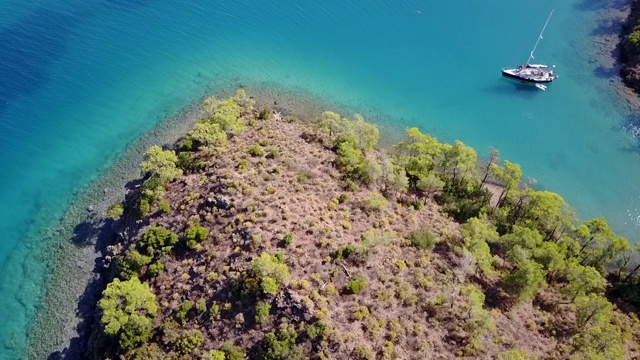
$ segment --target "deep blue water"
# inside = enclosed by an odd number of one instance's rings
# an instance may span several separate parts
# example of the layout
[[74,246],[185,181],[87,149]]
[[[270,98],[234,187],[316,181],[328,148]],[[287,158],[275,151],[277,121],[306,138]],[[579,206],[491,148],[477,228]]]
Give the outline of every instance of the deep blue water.
[[[605,215],[616,230],[635,242],[640,212],[640,164],[637,141],[621,128],[632,116],[620,100],[611,94],[611,73],[597,66],[592,44],[594,36],[610,30],[598,22],[604,0],[536,1],[536,8],[506,0],[476,0],[461,2],[414,0],[378,1],[350,1],[326,0],[321,2],[237,0],[167,1],[135,0],[3,0],[0,4],[0,256],[0,359],[19,357],[24,349],[29,322],[36,311],[54,233],[49,233],[77,194],[118,158],[128,143],[183,106],[209,92],[235,84],[267,84],[310,93],[330,103],[339,102],[360,112],[377,114],[383,125],[397,129],[415,125],[445,141],[459,139],[485,153],[491,145],[501,150],[502,157],[521,164],[527,176],[536,178],[540,187],[561,193],[583,219]],[[518,87],[499,79],[499,69],[524,62],[551,8],[556,10],[536,55],[536,61],[555,63],[561,76],[546,92]]]

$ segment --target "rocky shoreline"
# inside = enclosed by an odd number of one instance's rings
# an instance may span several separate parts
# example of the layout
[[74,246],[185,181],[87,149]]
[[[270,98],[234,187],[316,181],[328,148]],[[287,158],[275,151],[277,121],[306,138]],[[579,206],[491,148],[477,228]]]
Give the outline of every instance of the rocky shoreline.
[[199,114],[198,106],[194,104],[186,108],[179,115],[169,119],[150,131],[128,146],[121,158],[104,174],[84,191],[67,211],[57,231],[57,246],[56,257],[51,262],[46,292],[43,296],[37,316],[31,327],[27,358],[32,359],[71,359],[80,358],[85,345],[88,326],[92,320],[96,301],[105,285],[102,276],[106,265],[104,258],[107,246],[113,239],[104,214],[110,205],[125,196],[125,184],[139,177],[139,165],[145,148],[154,143],[173,143],[198,121]]

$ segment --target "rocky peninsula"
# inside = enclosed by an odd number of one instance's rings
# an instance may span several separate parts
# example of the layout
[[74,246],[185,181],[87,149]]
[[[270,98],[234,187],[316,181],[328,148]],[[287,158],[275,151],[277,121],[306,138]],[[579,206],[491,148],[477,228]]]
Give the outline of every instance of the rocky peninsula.
[[209,98],[202,104],[202,120],[172,148],[150,147],[141,166],[144,177],[129,184],[125,199],[106,211],[110,220],[103,226],[115,235],[104,259],[109,281],[97,303],[86,358],[176,359],[409,359],[474,357],[508,359],[564,358],[620,359],[640,356],[640,327],[636,313],[638,282],[637,269],[626,270],[633,254],[627,239],[616,236],[603,218],[580,222],[559,194],[534,189],[522,183],[520,166],[508,161],[501,162],[495,149],[481,162],[476,151],[459,141],[448,145],[414,128],[406,130],[406,138],[390,149],[376,148],[381,132],[358,115],[351,120],[329,110],[315,119],[300,119],[256,106],[254,100],[242,91],[225,100]]

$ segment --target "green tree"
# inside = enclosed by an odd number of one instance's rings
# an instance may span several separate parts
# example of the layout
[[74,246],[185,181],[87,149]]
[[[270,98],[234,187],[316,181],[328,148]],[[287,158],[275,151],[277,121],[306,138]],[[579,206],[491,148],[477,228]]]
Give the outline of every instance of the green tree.
[[173,246],[178,242],[178,235],[167,229],[161,226],[151,226],[147,230],[138,244],[138,248],[144,253],[150,256],[154,256],[157,250],[163,253],[167,253],[171,251]]
[[443,155],[443,145],[435,138],[427,134],[423,134],[416,128],[411,128],[406,130],[406,140],[396,145],[396,149],[400,152],[399,156],[398,163],[404,166],[409,179],[409,183],[411,188],[415,189],[419,181],[428,177],[430,173],[434,170],[437,162],[439,162]]
[[556,275],[564,270],[566,266],[565,251],[558,243],[552,242],[543,242],[540,246],[534,248],[532,256],[538,263],[542,264],[545,270],[552,275]]
[[482,180],[480,184],[481,189],[482,188],[488,179],[488,177],[493,175],[493,171],[495,170],[497,165],[499,162],[499,152],[496,148],[490,147],[489,154],[489,158],[487,162],[486,166],[484,169],[484,175]]
[[338,165],[342,167],[351,178],[362,181],[369,184],[368,163],[363,155],[361,150],[357,148],[350,142],[343,142],[338,145],[337,150],[337,155],[336,161]]
[[225,354],[223,351],[219,350],[211,350],[209,354],[209,360],[224,360],[226,359]]
[[378,128],[374,125],[370,123],[366,122],[363,116],[359,114],[354,114],[355,120],[350,123],[349,125],[351,129],[355,136],[355,143],[357,147],[365,151],[371,151],[378,142],[380,138],[380,133]]
[[329,132],[330,137],[333,137],[346,129],[345,122],[341,115],[337,113],[329,111],[324,111],[318,119],[316,123],[319,128]]
[[130,249],[125,252],[123,256],[117,258],[117,265],[119,276],[125,279],[130,279],[139,276],[141,271],[143,267],[149,265],[152,261],[152,257],[141,254],[135,249]]
[[259,257],[255,258],[252,262],[252,269],[265,294],[276,295],[282,284],[289,280],[290,276],[289,270],[286,264],[282,263],[278,258],[267,253],[263,252]]
[[478,156],[476,151],[471,147],[465,145],[461,141],[456,140],[453,146],[448,146],[444,148],[443,160],[440,164],[445,173],[449,173],[452,185],[457,186],[464,183],[467,178],[477,178],[477,174]]
[[624,345],[622,341],[621,336],[617,328],[609,323],[604,325],[591,327],[584,332],[578,334],[572,338],[572,345],[575,352],[571,359],[608,360],[620,360],[624,359]]
[[462,231],[464,238],[465,246],[474,257],[477,265],[476,269],[488,276],[492,275],[494,272],[492,263],[494,262],[487,242],[496,242],[499,236],[494,227],[483,220],[476,218],[470,218],[462,227]]
[[225,353],[226,359],[227,360],[244,360],[245,358],[245,354],[240,347],[236,346],[232,343],[233,342],[228,341],[223,344],[223,345],[220,350]]
[[204,336],[200,330],[196,329],[191,329],[193,330],[188,330],[183,333],[178,340],[177,345],[179,349],[182,354],[190,354],[201,345],[205,341]]
[[203,102],[202,109],[203,113],[208,121],[212,123],[218,124],[223,131],[228,132],[237,133],[243,131],[246,127],[240,118],[242,114],[243,110],[234,97],[224,100],[219,100],[214,97],[210,97]]
[[537,230],[521,226],[516,225],[512,228],[512,232],[501,236],[499,241],[502,252],[512,248],[517,245],[525,249],[531,250],[535,249],[543,243],[543,239]]
[[[628,275],[624,278],[623,283],[628,283],[628,282],[631,278],[640,268],[640,262],[627,274]],[[640,252],[640,243],[638,243],[637,245],[636,243],[635,250],[636,252]]]
[[248,95],[244,89],[238,89],[233,97],[234,101],[242,108],[244,114],[252,114],[256,101]]
[[534,360],[538,359],[538,357],[529,353],[527,350],[523,349],[519,349],[517,350],[510,350],[502,353],[498,355],[498,360]]
[[160,185],[162,186],[167,184],[182,174],[182,170],[177,167],[178,158],[173,150],[162,150],[162,148],[156,145],[154,145],[144,154],[146,161],[141,164],[142,171],[146,174],[150,174],[158,179]]
[[112,281],[102,293],[102,298],[98,303],[101,313],[101,323],[106,334],[118,337],[120,345],[125,351],[149,340],[153,324],[153,320],[158,311],[158,307],[155,296],[148,285],[141,283],[139,279],[135,277],[126,281],[121,281],[117,278]]
[[361,150],[368,151],[372,150],[379,140],[380,137],[379,130],[376,126],[365,121],[364,117],[359,114],[355,114],[355,120],[351,120],[342,117],[338,114],[330,111],[324,111],[317,122],[318,127],[327,131],[334,140],[335,146],[347,142],[351,144],[355,148]]
[[302,359],[301,349],[296,344],[296,340],[298,335],[293,324],[284,323],[279,326],[278,332],[271,332],[266,335],[266,351],[264,354],[263,359],[268,360],[275,360]]
[[607,282],[596,269],[590,266],[584,266],[572,261],[568,265],[565,271],[567,283],[561,291],[568,297],[570,297],[572,302],[579,296],[586,295],[593,292],[597,293],[603,291]]
[[595,325],[609,323],[610,315],[613,309],[613,305],[604,297],[596,294],[591,293],[591,294],[580,296],[575,299],[577,323],[580,328],[584,327],[592,321]]
[[519,301],[524,301],[533,299],[541,286],[545,285],[545,274],[542,265],[530,260],[521,260],[516,269],[507,274],[504,279],[503,284],[504,290],[511,295],[516,297]]
[[433,173],[429,173],[426,177],[419,178],[416,184],[416,188],[421,191],[427,196],[429,197],[441,192],[444,188],[446,184],[439,176]]
[[183,151],[178,153],[177,158],[178,156],[178,161],[177,166],[185,172],[188,173],[194,173],[199,172],[203,170],[207,167],[207,163],[195,157],[193,152],[187,151]]
[[484,293],[472,284],[461,288],[461,293],[467,301],[467,303],[463,308],[466,312],[465,328],[470,334],[473,339],[483,334],[492,333],[496,331],[495,321],[491,313],[487,311],[483,308],[485,297]]
[[601,217],[586,222],[576,229],[577,239],[580,245],[579,255],[581,258],[580,264],[592,266],[605,273],[604,266],[623,253],[630,250],[631,247],[627,239],[616,235],[610,227],[605,219]]
[[[380,176],[372,180],[380,185],[383,191],[390,191],[400,193],[406,192],[408,188],[408,179],[404,168],[393,163],[392,159],[385,153],[382,153],[378,162],[380,170]],[[371,174],[373,171],[367,171]]]
[[555,193],[546,191],[531,191],[527,191],[528,197],[526,209],[524,213],[523,222],[528,227],[537,229],[540,233],[544,235],[546,240],[557,240],[555,235],[560,229],[561,233],[567,229],[573,229],[576,218],[574,211],[569,207],[561,196]]
[[223,149],[227,143],[227,135],[223,130],[219,123],[214,123],[206,120],[196,123],[194,129],[189,134],[190,137],[197,142],[199,148],[208,153],[213,153],[218,149]]
[[271,306],[268,302],[258,301],[255,308],[255,313],[256,311],[255,318],[256,322],[262,324],[268,321]]
[[496,163],[497,164],[491,164],[490,168],[495,175],[502,184],[504,184],[504,188],[502,192],[499,197],[498,206],[503,206],[508,196],[510,191],[517,189],[521,179],[523,173],[519,165],[511,162],[505,159],[504,163],[504,167],[500,166]]
[[197,244],[201,243],[202,241],[206,240],[209,234],[209,229],[203,226],[196,224],[191,224],[185,231],[184,236],[184,240],[187,246],[192,249],[196,248]]

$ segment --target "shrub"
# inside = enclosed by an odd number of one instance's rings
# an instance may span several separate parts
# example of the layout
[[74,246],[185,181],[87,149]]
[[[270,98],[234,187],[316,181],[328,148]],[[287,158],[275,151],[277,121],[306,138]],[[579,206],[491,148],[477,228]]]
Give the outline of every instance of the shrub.
[[196,224],[192,224],[185,230],[184,239],[185,243],[189,248],[194,249],[197,245],[203,241],[208,237],[209,231],[206,227]]
[[139,279],[134,277],[130,280],[122,281],[116,278],[109,284],[102,294],[102,298],[98,303],[101,313],[100,321],[106,334],[118,337],[120,345],[125,351],[149,340],[153,324],[153,320],[158,311],[156,299],[148,284],[141,283]]
[[196,310],[201,313],[205,313],[207,310],[206,299],[202,298],[196,302]]
[[369,308],[365,306],[355,306],[353,315],[356,320],[362,320],[369,317],[370,313]]
[[157,276],[164,272],[165,268],[164,262],[158,261],[157,262],[150,265],[149,268],[149,272],[150,272],[152,276],[156,277]]
[[223,130],[219,124],[206,121],[201,121],[195,124],[194,129],[190,132],[190,137],[204,147],[210,152],[217,147],[224,147],[227,143],[227,134]]
[[498,356],[498,360],[533,360],[537,359],[537,357],[533,355],[531,355],[527,350],[521,349],[517,349],[519,350],[510,350],[503,353]]
[[141,241],[139,242],[138,247],[148,255],[153,256],[157,250],[161,250],[164,252],[169,252],[178,241],[178,235],[161,226],[155,226],[149,228],[144,234]]
[[138,276],[143,267],[151,263],[152,257],[140,254],[136,249],[130,249],[125,252],[124,256],[118,258],[117,262],[117,266],[120,277],[126,279],[130,279]]
[[226,359],[225,354],[223,351],[219,350],[211,350],[211,352],[209,354],[210,358],[208,359],[213,360],[224,360]]
[[334,256],[335,258],[335,262],[339,262],[343,259],[347,259],[353,254],[356,252],[354,245],[350,244],[346,246],[338,249],[336,252]]
[[371,360],[375,359],[375,357],[373,353],[365,347],[361,345],[357,345],[353,350],[351,354],[351,357],[356,360]]
[[366,207],[368,210],[379,211],[388,206],[389,202],[388,201],[381,193],[377,192],[372,192],[369,197],[365,202]]
[[141,198],[139,201],[138,206],[140,214],[143,217],[149,214],[151,210],[151,206],[149,200],[145,198]]
[[432,249],[435,244],[436,244],[437,240],[430,232],[422,230],[417,230],[409,233],[409,238],[411,245],[419,249],[424,250],[428,250]]
[[220,317],[220,305],[217,303],[213,303],[209,311],[211,318],[212,321],[218,320]]
[[256,322],[262,324],[268,321],[271,306],[268,302],[259,301],[256,305],[255,311],[256,313],[255,318]]
[[106,216],[111,219],[116,220],[120,218],[123,215],[124,211],[124,205],[120,202],[112,204],[110,207],[107,211]]
[[195,329],[193,330],[189,330],[184,332],[180,338],[177,344],[179,348],[181,353],[186,354],[190,354],[204,342],[204,336],[199,330]]
[[279,157],[280,155],[279,151],[277,149],[273,149],[271,150],[270,150],[266,157],[270,159],[274,159]]
[[165,213],[169,213],[171,211],[171,207],[168,201],[164,200],[162,200],[158,205],[159,208],[161,212]]
[[363,291],[366,287],[366,280],[364,277],[360,276],[354,276],[348,283],[346,287],[348,291],[352,294],[358,294]]
[[240,347],[234,345],[230,341],[226,341],[223,345],[220,350],[225,353],[226,359],[227,360],[244,360],[245,358],[245,354]]
[[193,152],[183,151],[177,155],[178,158],[177,167],[181,169],[187,173],[194,173],[199,172],[205,169],[207,165],[205,162],[193,157]]
[[183,325],[186,323],[188,312],[192,309],[194,305],[193,301],[189,300],[185,300],[180,307],[176,312],[176,317]]
[[266,351],[263,358],[269,360],[301,359],[301,349],[295,345],[298,334],[292,324],[284,323],[280,325],[280,326],[277,332],[271,332],[266,335]]
[[546,273],[543,269],[542,265],[530,260],[525,260],[520,264],[516,270],[508,273],[505,278],[503,284],[505,291],[522,301],[533,299],[539,288],[545,284],[545,277]]
[[292,234],[289,233],[284,236],[284,243],[287,247],[292,245],[293,243],[293,238]]
[[271,117],[271,110],[268,108],[263,108],[259,113],[258,118],[262,120],[269,120]]
[[162,150],[162,148],[156,145],[154,145],[144,154],[146,161],[141,164],[141,168],[144,173],[157,178],[160,186],[164,186],[182,174],[182,170],[177,167],[178,159],[174,150]]
[[273,256],[265,252],[263,252],[260,257],[255,258],[252,262],[252,269],[265,294],[276,295],[283,283],[289,280],[290,276],[289,270],[286,264],[284,264],[282,259],[279,259],[277,255]]
[[242,173],[246,172],[249,168],[249,164],[247,160],[241,160],[236,167],[236,168],[238,172]]
[[319,322],[316,322],[318,323],[308,325],[306,329],[306,333],[309,338],[313,340],[323,336],[325,331],[326,327],[323,323]]
[[265,152],[263,148],[258,145],[254,145],[249,151],[250,155],[256,157],[260,157],[265,155]]

